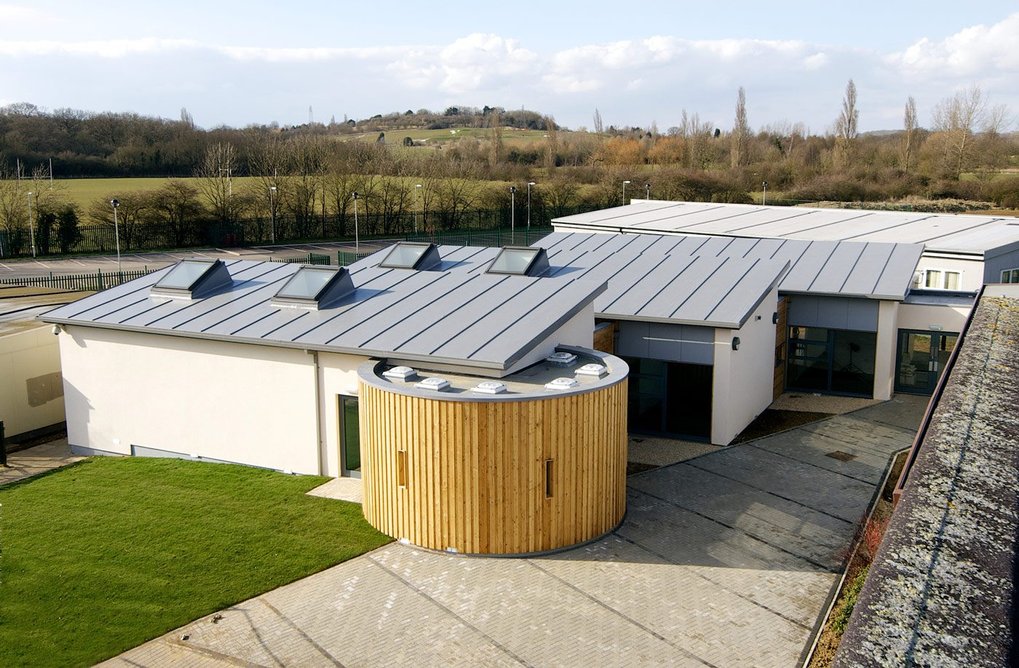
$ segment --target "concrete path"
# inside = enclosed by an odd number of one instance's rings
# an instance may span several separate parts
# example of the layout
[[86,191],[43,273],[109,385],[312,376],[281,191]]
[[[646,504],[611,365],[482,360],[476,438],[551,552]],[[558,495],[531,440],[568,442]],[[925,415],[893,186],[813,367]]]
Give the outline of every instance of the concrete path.
[[66,437],[51,442],[31,447],[8,455],[7,467],[0,467],[0,486],[34,476],[81,460],[83,457],[72,455]]
[[905,397],[629,478],[628,517],[616,532],[589,545],[554,555],[527,559],[468,558],[431,553],[396,543],[197,621],[109,661],[110,666],[212,665],[477,666],[795,666],[801,659],[837,581],[858,522],[865,514],[893,452],[908,447],[925,405],[923,398]]

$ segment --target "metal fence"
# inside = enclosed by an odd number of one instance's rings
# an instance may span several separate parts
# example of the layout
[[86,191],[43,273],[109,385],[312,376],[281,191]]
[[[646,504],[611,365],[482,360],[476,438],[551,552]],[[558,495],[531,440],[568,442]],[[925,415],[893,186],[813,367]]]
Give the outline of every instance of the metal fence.
[[308,253],[307,257],[285,258],[269,258],[269,262],[284,263],[296,263],[314,265],[331,265],[331,256],[327,254]]
[[91,291],[99,291],[107,289],[148,274],[152,272],[147,267],[141,270],[130,271],[104,272],[100,270],[95,273],[55,275],[51,273],[47,276],[38,276],[0,279],[0,285],[9,285],[59,288],[68,290]]
[[[120,221],[119,239],[112,225],[79,225],[73,239],[60,241],[55,231],[34,227],[36,255],[47,255],[113,253],[118,244],[122,253],[195,247],[230,247],[320,241],[352,240],[356,238],[420,236],[458,234],[473,238],[474,234],[509,228],[514,220],[518,233],[527,227],[519,205],[514,219],[508,207],[497,209],[477,209],[462,211],[447,211],[383,213],[360,213],[356,226],[352,212],[301,217],[280,216],[275,219],[256,218],[230,222],[220,222],[197,219],[174,225]],[[29,256],[33,254],[29,230],[27,226],[9,230],[0,228],[0,258]],[[532,220],[532,228],[548,227],[550,218],[589,211],[591,205],[537,213]]]

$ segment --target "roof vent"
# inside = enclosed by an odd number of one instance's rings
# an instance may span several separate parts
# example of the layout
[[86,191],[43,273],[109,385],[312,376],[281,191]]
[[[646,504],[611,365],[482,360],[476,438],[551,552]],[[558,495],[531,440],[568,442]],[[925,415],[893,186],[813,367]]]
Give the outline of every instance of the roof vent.
[[450,383],[445,379],[438,377],[428,377],[415,384],[415,388],[437,391],[441,391],[450,387]]
[[576,375],[600,377],[602,377],[606,375],[608,371],[605,365],[595,363],[591,363],[580,366],[575,372]]
[[505,393],[507,389],[506,385],[500,382],[492,381],[486,381],[480,383],[472,388],[472,391],[487,394],[496,394]]
[[559,377],[544,385],[545,389],[556,390],[566,390],[578,385],[578,381],[572,378]]
[[570,367],[577,361],[577,355],[569,352],[557,351],[546,357],[546,362],[554,366],[565,367]]
[[411,378],[416,377],[417,373],[413,368],[406,366],[395,366],[383,372],[383,376],[387,378],[406,381]]

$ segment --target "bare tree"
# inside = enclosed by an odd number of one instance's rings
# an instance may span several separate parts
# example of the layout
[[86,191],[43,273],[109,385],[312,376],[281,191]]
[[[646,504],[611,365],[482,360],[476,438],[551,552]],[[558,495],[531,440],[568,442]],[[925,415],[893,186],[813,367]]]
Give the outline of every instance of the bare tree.
[[735,114],[735,120],[731,136],[730,153],[730,162],[733,169],[744,167],[749,163],[749,145],[751,133],[747,118],[745,89],[740,86],[738,93]]
[[835,142],[834,163],[835,169],[843,169],[852,163],[855,152],[858,133],[858,119],[859,113],[856,106],[857,98],[857,93],[854,81],[850,79],[847,85],[841,112],[835,123]]
[[221,222],[231,222],[237,219],[237,206],[233,196],[233,178],[236,174],[237,166],[233,145],[229,143],[214,143],[207,148],[203,159],[195,173],[198,188],[205,199],[210,211],[215,219]]
[[912,164],[912,159],[917,147],[918,122],[915,99],[909,95],[904,112],[904,133],[902,145],[902,162],[904,171],[909,171]]
[[594,124],[594,131],[597,133],[603,133],[604,129],[602,118],[599,110],[595,107],[593,120]]
[[933,125],[944,144],[943,171],[948,175],[957,178],[970,167],[974,136],[980,130],[997,130],[993,126],[994,119],[988,114],[987,101],[979,87],[975,86],[942,100],[935,107],[933,113]]

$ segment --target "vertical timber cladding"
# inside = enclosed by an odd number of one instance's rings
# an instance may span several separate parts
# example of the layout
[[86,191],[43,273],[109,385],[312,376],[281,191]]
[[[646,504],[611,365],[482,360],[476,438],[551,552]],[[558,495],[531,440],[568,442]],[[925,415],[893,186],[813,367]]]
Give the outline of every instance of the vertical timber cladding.
[[524,554],[561,548],[594,539],[614,529],[624,516],[626,489],[626,380],[588,392],[513,400],[465,402],[399,394],[361,382],[360,386],[363,510],[368,521],[381,531],[423,547],[472,554]]
[[785,390],[785,377],[788,331],[788,297],[780,296],[778,300],[777,311],[775,361],[773,399],[777,399]]

